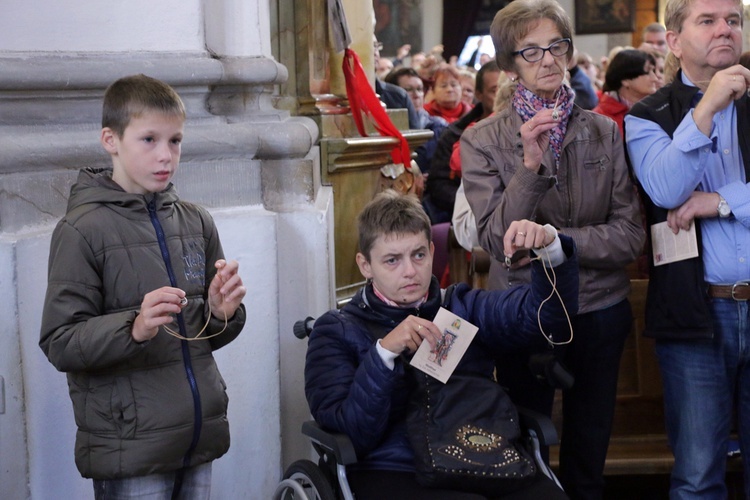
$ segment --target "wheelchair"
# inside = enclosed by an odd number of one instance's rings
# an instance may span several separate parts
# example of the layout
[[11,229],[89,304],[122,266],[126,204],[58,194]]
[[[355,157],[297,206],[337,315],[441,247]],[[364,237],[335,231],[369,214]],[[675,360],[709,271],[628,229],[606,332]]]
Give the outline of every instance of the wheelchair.
[[[295,461],[288,467],[274,493],[273,500],[354,500],[346,475],[346,467],[357,462],[356,454],[348,435],[323,430],[313,419],[302,424],[302,434],[308,437],[318,456],[317,464],[311,460],[303,459]],[[558,443],[557,432],[550,418],[540,413],[517,407],[521,427],[527,447],[532,453],[539,470],[558,485],[562,489],[559,482],[551,469],[542,458],[541,451],[542,446],[551,446]],[[303,339],[309,337],[315,318],[308,317],[293,324],[296,338]]]

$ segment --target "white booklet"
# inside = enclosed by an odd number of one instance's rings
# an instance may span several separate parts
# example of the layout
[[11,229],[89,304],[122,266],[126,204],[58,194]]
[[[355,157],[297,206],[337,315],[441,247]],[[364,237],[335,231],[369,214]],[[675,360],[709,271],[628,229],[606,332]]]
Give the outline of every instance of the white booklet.
[[697,234],[695,224],[691,224],[690,229],[686,231],[682,229],[675,235],[669,227],[666,222],[651,225],[651,237],[654,265],[658,266],[699,256],[698,255]]
[[440,308],[433,321],[443,334],[435,349],[431,349],[429,342],[422,342],[412,359],[410,364],[445,384],[448,380],[471,343],[478,330],[476,326],[463,319],[444,308]]

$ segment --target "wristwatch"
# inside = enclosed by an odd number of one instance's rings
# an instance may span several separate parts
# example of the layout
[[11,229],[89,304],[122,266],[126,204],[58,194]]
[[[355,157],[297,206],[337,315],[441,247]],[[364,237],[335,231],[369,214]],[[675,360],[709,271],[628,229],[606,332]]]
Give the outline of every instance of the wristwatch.
[[724,218],[728,218],[731,214],[731,209],[726,200],[719,194],[719,201],[717,209],[719,217]]

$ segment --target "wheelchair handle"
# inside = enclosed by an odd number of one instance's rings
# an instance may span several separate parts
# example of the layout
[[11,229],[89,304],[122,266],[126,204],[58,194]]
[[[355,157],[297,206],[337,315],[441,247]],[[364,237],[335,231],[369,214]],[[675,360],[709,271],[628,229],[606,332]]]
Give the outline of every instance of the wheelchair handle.
[[293,328],[293,332],[296,337],[300,339],[304,339],[307,338],[312,330],[314,324],[315,318],[308,316],[303,320],[299,320],[294,323]]

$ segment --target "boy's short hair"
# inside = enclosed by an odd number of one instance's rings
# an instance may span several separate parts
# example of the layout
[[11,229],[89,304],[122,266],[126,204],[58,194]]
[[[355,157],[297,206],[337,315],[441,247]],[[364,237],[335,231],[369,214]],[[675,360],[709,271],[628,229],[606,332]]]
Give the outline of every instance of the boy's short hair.
[[429,242],[431,238],[431,223],[420,202],[414,195],[402,195],[393,190],[387,190],[378,194],[367,204],[358,217],[359,249],[369,263],[370,253],[376,240],[380,236],[388,234],[414,234],[423,232]]
[[153,111],[186,119],[186,111],[182,100],[172,87],[161,81],[141,74],[121,78],[111,84],[105,91],[102,115],[102,128],[110,128],[118,137],[122,137],[131,119],[141,116],[144,112]]

